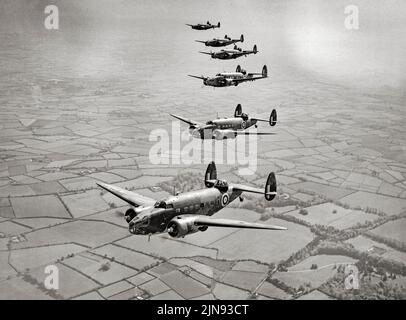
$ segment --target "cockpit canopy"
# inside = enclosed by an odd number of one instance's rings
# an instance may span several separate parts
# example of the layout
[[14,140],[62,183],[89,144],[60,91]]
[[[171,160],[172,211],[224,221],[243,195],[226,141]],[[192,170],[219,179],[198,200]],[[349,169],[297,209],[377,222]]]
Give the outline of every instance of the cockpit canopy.
[[221,180],[216,180],[215,185],[214,183],[214,187],[220,190],[221,191],[227,191],[228,189],[228,185],[227,181]]
[[167,205],[165,201],[158,201],[154,204],[154,208],[162,208],[166,209],[167,207]]
[[242,117],[245,121],[246,120],[248,119],[248,115],[246,113],[242,113],[241,115],[241,119]]

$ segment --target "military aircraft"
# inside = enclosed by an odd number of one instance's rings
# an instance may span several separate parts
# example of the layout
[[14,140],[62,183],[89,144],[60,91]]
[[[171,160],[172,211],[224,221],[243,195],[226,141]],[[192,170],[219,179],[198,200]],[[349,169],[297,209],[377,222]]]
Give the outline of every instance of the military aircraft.
[[241,196],[243,192],[247,192],[260,194],[264,194],[266,201],[272,201],[276,195],[276,182],[275,175],[272,171],[268,176],[264,189],[256,188],[239,184],[230,184],[223,180],[217,179],[217,170],[214,162],[211,162],[206,169],[204,184],[207,188],[178,194],[159,201],[149,198],[116,186],[103,183],[96,183],[102,188],[128,203],[131,207],[125,213],[125,219],[128,223],[130,233],[141,235],[148,235],[167,232],[172,237],[179,238],[200,231],[205,231],[210,227],[222,227],[278,230],[287,230],[283,227],[242,221],[231,219],[214,219],[209,217],[219,211],[237,198],[243,201]]
[[255,54],[258,52],[257,47],[258,46],[254,45],[253,50],[243,50],[235,45],[233,50],[227,50],[223,49],[217,52],[205,52],[199,51],[200,53],[210,55],[212,59],[217,59],[226,60],[235,59],[240,57],[245,56],[245,57],[250,54]]
[[225,72],[216,74],[216,76],[212,77],[197,76],[193,75],[188,75],[188,76],[203,80],[203,84],[207,86],[220,87],[236,86],[240,83],[248,81],[252,81],[260,79],[267,78],[267,67],[268,66],[264,65],[261,73],[248,73],[238,65],[235,72]]
[[204,43],[206,47],[207,46],[216,47],[221,47],[226,46],[237,43],[238,42],[244,42],[244,37],[242,34],[239,39],[232,39],[226,35],[225,35],[224,39],[219,38],[215,38],[211,40],[204,41],[198,40],[194,40],[197,42]]
[[192,29],[197,30],[206,30],[211,29],[220,28],[220,23],[219,21],[217,25],[212,25],[208,20],[206,24],[200,24],[200,23],[195,25],[191,24],[186,24],[186,25],[191,27]]
[[233,118],[219,118],[206,122],[206,124],[201,123],[179,116],[173,114],[169,114],[175,118],[189,124],[189,132],[193,137],[203,139],[212,139],[221,140],[230,138],[230,139],[234,138],[238,135],[247,135],[251,134],[256,135],[270,135],[275,133],[252,132],[248,131],[241,131],[249,128],[254,125],[257,129],[257,122],[268,122],[270,126],[275,126],[277,121],[277,113],[275,109],[272,110],[269,119],[265,119],[250,117],[245,113],[243,113],[241,104],[238,104],[235,110]]

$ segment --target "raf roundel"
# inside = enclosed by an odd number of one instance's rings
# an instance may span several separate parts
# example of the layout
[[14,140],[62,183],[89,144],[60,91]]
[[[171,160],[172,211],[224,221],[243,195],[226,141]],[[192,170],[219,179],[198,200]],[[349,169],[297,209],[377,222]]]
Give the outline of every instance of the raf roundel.
[[241,126],[242,129],[245,129],[246,127],[246,121],[242,121]]
[[226,193],[224,193],[221,198],[221,204],[223,207],[227,205],[229,201],[229,195]]

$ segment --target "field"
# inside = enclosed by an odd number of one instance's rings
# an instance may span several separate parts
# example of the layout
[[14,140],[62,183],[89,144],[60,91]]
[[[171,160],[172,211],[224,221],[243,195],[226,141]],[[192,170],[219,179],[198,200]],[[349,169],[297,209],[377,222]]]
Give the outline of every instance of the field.
[[65,258],[69,255],[78,253],[86,250],[86,247],[75,244],[61,244],[57,245],[52,245],[40,247],[13,250],[10,256],[10,264],[18,270],[23,271],[28,268],[29,269],[37,267],[44,265],[44,266],[62,258]]
[[388,259],[398,261],[402,263],[406,260],[406,253],[395,250],[385,245],[385,244],[374,241],[364,236],[358,236],[346,241],[354,246],[358,250],[364,252],[368,252],[372,254],[384,257]]
[[[266,230],[262,230],[257,232],[252,232],[249,230],[239,230],[226,237],[215,242],[210,246],[219,249],[219,258],[230,259],[253,259],[269,263],[279,261],[288,258],[290,252],[297,250],[313,239],[312,233],[305,227],[292,223],[277,219],[271,219],[266,222],[268,223],[287,227],[289,229],[285,231],[270,232]],[[241,239],[250,239],[242,246],[236,246],[235,243]]]
[[260,283],[266,276],[266,272],[264,273],[258,272],[240,271],[236,271],[227,271],[221,279],[224,283],[241,289],[249,291],[253,291]]
[[371,231],[375,235],[388,238],[405,243],[406,243],[406,219],[400,219],[398,220],[389,222],[382,225],[378,227]]
[[[100,285],[94,281],[80,273],[79,273],[68,267],[62,263],[58,263],[54,265],[58,267],[59,283],[59,288],[58,293],[66,299],[72,298],[84,292],[88,292],[99,287]],[[44,282],[46,276],[49,276],[44,272],[44,268],[36,268],[28,273],[40,283]]]
[[68,208],[73,217],[77,218],[92,214],[96,212],[104,211],[108,209],[109,207],[107,203],[105,203],[100,195],[100,192],[96,190],[89,190],[91,191],[86,191],[82,193],[78,193],[62,197],[62,200]]
[[84,274],[91,279],[101,284],[106,285],[110,284],[131,276],[138,272],[134,269],[130,268],[110,260],[93,255],[89,255],[85,256],[81,255],[76,255],[75,257],[64,260],[64,264],[75,270],[79,271],[80,273]]
[[113,245],[109,244],[109,245],[104,246],[91,251],[93,253],[110,258],[114,257],[115,261],[117,261],[133,268],[139,270],[158,261],[150,256],[137,252],[133,251]]
[[11,198],[11,201],[15,216],[19,218],[36,217],[64,217],[69,218],[71,217],[63,205],[57,197],[53,195],[46,195],[42,196],[30,197],[25,197]]
[[283,300],[292,298],[290,297],[292,296],[286,293],[286,292],[279,288],[266,281],[259,287],[258,293],[272,299],[278,299]]
[[402,212],[406,206],[406,199],[402,199],[381,195],[376,194],[362,191],[359,191],[348,196],[341,198],[340,201],[349,205],[352,207],[360,206],[363,208],[371,207],[369,208],[375,208],[387,214],[398,214]]
[[[99,246],[126,236],[126,230],[122,228],[105,222],[95,221],[75,221],[66,223],[59,224],[51,228],[38,229],[30,232],[25,235],[26,241],[14,245],[17,248],[39,246],[43,246],[51,244],[75,243],[86,246]],[[91,233],[92,237],[89,237],[89,233]]]
[[[352,264],[356,261],[348,257],[342,256],[319,255],[317,256],[313,256],[306,259],[291,268],[286,272],[278,272],[273,275],[274,278],[279,280],[293,288],[298,288],[309,283],[312,288],[317,288],[331,277],[337,273],[336,267],[341,264],[345,265]],[[312,265],[316,265],[317,269],[311,269]]]
[[379,216],[371,214],[366,213],[360,210],[356,210],[346,209],[336,205],[332,203],[325,203],[307,208],[306,207],[307,215],[299,214],[300,210],[291,211],[286,214],[288,214],[311,223],[312,224],[320,224],[334,227],[338,229],[345,229],[353,226],[359,223],[363,223],[367,221],[371,221],[375,220],[379,218]]
[[314,290],[309,293],[304,295],[297,299],[300,300],[331,300],[332,298],[323,293],[318,290]]
[[181,272],[176,270],[177,271],[172,271],[162,276],[161,279],[165,284],[172,288],[175,292],[181,296],[186,299],[196,298],[204,295],[209,293],[209,289],[204,285],[197,281],[185,275]]

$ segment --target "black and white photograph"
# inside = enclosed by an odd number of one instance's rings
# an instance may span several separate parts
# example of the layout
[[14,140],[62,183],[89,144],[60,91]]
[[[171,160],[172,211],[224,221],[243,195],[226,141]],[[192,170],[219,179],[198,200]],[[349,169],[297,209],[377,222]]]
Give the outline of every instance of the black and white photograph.
[[[253,300],[264,300],[272,307],[272,300],[405,300],[406,292],[406,1],[399,0],[68,0],[0,0],[0,300],[130,300],[134,309],[150,300],[160,300],[149,312],[159,319],[159,315],[187,317],[221,315],[236,319],[254,309]],[[200,300],[199,309],[189,307],[187,300]],[[168,300],[177,301],[174,308]]]

